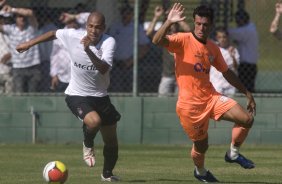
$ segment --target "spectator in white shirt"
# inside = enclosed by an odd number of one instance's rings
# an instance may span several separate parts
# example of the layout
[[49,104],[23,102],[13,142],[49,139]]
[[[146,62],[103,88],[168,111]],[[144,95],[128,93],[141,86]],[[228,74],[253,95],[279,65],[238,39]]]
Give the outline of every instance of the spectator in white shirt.
[[[53,49],[51,55],[51,62],[50,75],[52,79],[51,80],[51,90],[55,92],[64,92],[68,85],[70,80],[70,74],[71,76],[70,69],[71,71],[70,65],[71,63],[69,53],[67,52],[67,48],[65,48],[60,40],[57,39],[53,41]],[[74,20],[70,21],[66,24],[64,29],[69,29],[73,28],[74,29],[78,29],[79,27],[78,23]]]
[[[10,62],[11,56],[10,49],[7,42],[7,37],[5,37],[5,35],[0,32],[0,94],[8,94],[12,92],[12,82],[11,67]],[[1,15],[0,16],[0,24],[5,24],[4,21],[5,17]]]
[[[228,32],[225,28],[221,27],[220,27],[216,29],[216,32],[215,37],[220,50],[222,55],[229,69],[233,71],[235,74],[239,74],[238,73],[237,69],[239,65],[239,55],[238,51],[234,46],[230,45],[229,36]],[[214,87],[218,92],[227,96],[231,96],[235,94],[236,92],[236,88],[229,83],[223,76],[221,72],[217,71],[215,67],[211,66],[210,71],[210,80]]]
[[27,40],[29,40],[35,37],[37,33],[37,28],[38,24],[35,15],[31,9],[23,8],[13,8],[8,5],[6,5],[1,9],[6,12],[14,14],[15,16],[16,23],[11,25],[0,25],[0,31],[7,35],[9,39],[10,43],[10,51],[12,56],[11,60],[13,69],[13,86],[14,84],[13,91],[16,92],[37,92],[39,84],[41,80],[40,62],[40,58],[38,46],[32,48],[23,54],[19,54],[15,49],[18,44]]

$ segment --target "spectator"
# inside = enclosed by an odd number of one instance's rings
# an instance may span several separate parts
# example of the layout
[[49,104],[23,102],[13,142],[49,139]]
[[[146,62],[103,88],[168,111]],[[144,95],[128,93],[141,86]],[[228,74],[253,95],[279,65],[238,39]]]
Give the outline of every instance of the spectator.
[[236,28],[229,29],[230,38],[235,41],[236,45],[237,44],[240,57],[240,64],[238,68],[238,74],[239,78],[241,81],[250,92],[255,92],[255,81],[257,73],[258,51],[258,43],[259,45],[258,35],[255,24],[251,22],[250,21],[250,16],[245,10],[241,9],[236,12],[235,17],[236,22],[238,27]]
[[[49,76],[50,70],[50,58],[52,50],[53,45],[53,41],[49,41],[47,42],[41,43],[37,46],[39,46],[40,59],[41,63],[41,69],[42,79],[39,88],[40,91],[45,92],[49,91],[49,87],[51,82],[50,74]],[[40,35],[52,30],[56,30],[58,28],[57,27],[52,20],[53,20],[52,13],[53,13],[50,9],[46,9],[46,8],[42,10],[39,12],[43,12],[45,14],[42,16],[38,16],[41,24],[40,28],[38,32],[38,35]]]
[[[114,24],[110,26],[108,33],[116,39],[117,45],[117,49],[115,53],[114,60],[114,65],[112,71],[110,91],[113,92],[132,92],[133,72],[133,41],[134,31],[133,12],[133,8],[127,4],[126,6],[122,7],[120,13],[121,13],[122,21]],[[138,30],[139,33],[138,37],[139,53],[138,57],[140,61],[148,51],[150,42],[144,30],[142,25],[139,25]]]
[[282,40],[282,33],[281,29],[278,28],[279,26],[280,17],[282,12],[282,3],[280,2],[278,3],[276,3],[275,8],[276,13],[273,20],[272,21],[270,27],[270,31],[277,39]]
[[[57,39],[53,41],[53,49],[51,55],[51,62],[50,75],[52,79],[51,80],[51,90],[55,92],[64,92],[68,85],[70,80],[70,67],[71,60],[70,62],[70,57],[66,49],[60,41],[60,40]],[[74,20],[66,24],[65,28],[63,29],[69,29],[73,28],[74,29],[78,29],[79,27],[78,23]]]
[[[177,87],[175,75],[175,64],[174,60],[173,53],[168,52],[167,49],[162,49],[162,75],[158,90],[158,95],[161,97],[173,96],[177,91]],[[165,14],[165,18],[169,12],[170,11],[165,12],[163,8],[160,6],[156,6],[154,13],[154,17],[150,23],[146,32],[147,36],[152,39],[154,35],[156,28],[157,23],[161,17]],[[179,32],[182,30],[184,32],[188,32],[190,31],[190,27],[185,21],[181,21],[176,23],[171,26],[170,27],[167,33],[169,35]]]
[[[239,63],[239,55],[238,50],[234,47],[230,45],[228,32],[225,28],[221,27],[220,27],[216,29],[215,33],[215,37],[218,45],[220,49],[222,55],[229,69],[233,71],[236,74],[238,74],[237,70]],[[234,95],[236,91],[236,88],[229,83],[223,76],[222,73],[218,71],[212,66],[210,69],[210,80],[216,90],[220,93],[225,95],[230,96]]]
[[[12,92],[12,79],[10,62],[9,62],[11,58],[11,54],[9,50],[7,38],[0,32],[0,94],[8,94]],[[4,20],[6,15],[2,14],[0,16],[0,25],[1,25],[5,24]]]
[[38,46],[32,48],[23,54],[19,54],[15,49],[18,44],[27,40],[29,40],[35,37],[37,33],[37,28],[38,24],[35,15],[31,9],[23,8],[14,8],[8,5],[4,5],[3,10],[7,13],[13,13],[15,16],[15,24],[9,25],[0,25],[0,31],[7,35],[10,41],[11,53],[12,57],[11,59],[13,71],[12,75],[13,77],[13,92],[38,92],[38,86],[41,80],[40,61],[39,51]]

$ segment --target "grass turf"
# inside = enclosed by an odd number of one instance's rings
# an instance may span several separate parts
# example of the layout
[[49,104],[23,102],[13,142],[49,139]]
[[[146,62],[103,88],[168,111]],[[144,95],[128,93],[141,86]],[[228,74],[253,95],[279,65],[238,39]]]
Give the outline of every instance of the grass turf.
[[[71,144],[73,145],[46,145],[42,144],[34,145],[23,144],[11,145],[6,145],[2,144],[0,147],[0,184],[42,184],[46,183],[42,177],[42,170],[46,163],[53,160],[59,160],[65,163],[69,171],[69,177],[66,183],[75,184],[87,184],[100,183],[100,176],[102,168],[103,159],[101,146],[97,146],[96,152],[97,158],[97,162],[95,168],[87,168],[82,159],[82,154],[81,145]],[[114,173],[120,176],[123,180],[119,183],[139,183],[150,184],[157,183],[161,184],[172,183],[198,183],[193,176],[193,165],[190,156],[190,146],[176,146],[122,145],[120,147],[119,160],[115,169]],[[245,145],[242,149],[242,153],[256,163],[256,168],[251,170],[246,170],[235,164],[225,163],[223,158],[228,145],[221,146],[215,145],[211,145],[207,153],[206,162],[206,167],[223,183],[281,183],[282,163],[282,146],[258,145]]]

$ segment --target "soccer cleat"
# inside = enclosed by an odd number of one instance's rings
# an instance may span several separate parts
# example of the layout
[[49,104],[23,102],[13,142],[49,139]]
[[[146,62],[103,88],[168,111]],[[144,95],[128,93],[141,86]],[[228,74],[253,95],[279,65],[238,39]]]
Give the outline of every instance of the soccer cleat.
[[205,176],[197,175],[196,170],[194,170],[194,177],[200,181],[206,183],[219,182],[213,175],[210,171],[207,171],[206,175]]
[[250,160],[244,157],[243,155],[239,154],[237,158],[234,160],[233,160],[229,157],[227,152],[226,151],[225,157],[225,161],[231,163],[238,163],[242,167],[246,169],[251,169],[255,167],[255,164]]
[[95,159],[94,148],[87,148],[84,144],[83,142],[83,158],[86,164],[90,167],[94,167],[95,163]]
[[110,182],[119,182],[120,180],[121,179],[117,176],[113,175],[109,177],[104,177],[102,173],[101,176],[101,181]]

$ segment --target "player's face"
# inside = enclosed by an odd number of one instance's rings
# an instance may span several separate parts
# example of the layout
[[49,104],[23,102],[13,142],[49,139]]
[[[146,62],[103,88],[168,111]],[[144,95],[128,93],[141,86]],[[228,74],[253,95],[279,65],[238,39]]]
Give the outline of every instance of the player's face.
[[206,40],[209,36],[212,26],[212,24],[210,20],[208,19],[210,18],[205,17],[201,17],[197,15],[196,14],[194,21],[194,27],[195,25],[194,33],[197,37],[199,39],[203,41],[207,41]]
[[86,28],[87,30],[87,36],[94,44],[98,43],[105,29],[105,25],[101,18],[98,16],[93,16],[88,19]]
[[218,41],[218,45],[221,47],[226,48],[228,45],[228,37],[226,33],[222,32],[217,32],[216,35],[216,40]]

